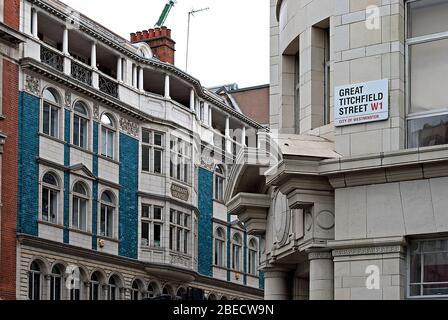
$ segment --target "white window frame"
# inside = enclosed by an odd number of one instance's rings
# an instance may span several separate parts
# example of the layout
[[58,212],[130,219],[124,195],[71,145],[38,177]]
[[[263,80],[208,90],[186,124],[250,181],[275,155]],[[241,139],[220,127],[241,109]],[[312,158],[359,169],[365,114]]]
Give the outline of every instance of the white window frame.
[[[85,150],[89,150],[89,142],[90,132],[89,128],[90,122],[88,105],[87,107],[86,103],[80,101],[76,101],[73,110],[72,133],[72,144],[80,148]],[[86,128],[85,140],[85,144],[86,145],[82,146],[81,139],[81,134],[82,128],[81,124],[84,124]],[[76,103],[80,103],[84,108],[87,114],[87,115],[80,113],[75,110]],[[78,132],[75,132],[75,119],[78,118],[79,120]],[[75,134],[79,135],[78,136],[78,144],[75,143]]]
[[[41,186],[40,209],[41,207],[40,214],[40,221],[56,225],[59,224],[60,205],[61,191],[60,180],[58,175],[51,171],[48,171],[43,174],[42,179]],[[53,222],[50,216],[51,212],[48,212],[48,220],[44,220],[43,209],[43,200],[44,192],[47,192],[48,201],[51,202],[50,197],[52,193],[55,193],[55,198],[56,203],[55,207],[56,207],[55,219]],[[47,184],[49,183],[44,182],[44,177],[48,174],[52,175],[56,181],[57,185]]]
[[406,121],[405,125],[406,139],[406,147],[408,148],[410,143],[409,140],[408,124],[410,120],[420,119],[445,115],[448,115],[448,104],[446,108],[437,110],[424,112],[412,112],[411,107],[411,79],[410,75],[411,71],[410,54],[410,47],[413,45],[423,44],[423,43],[436,41],[444,39],[448,39],[448,31],[436,33],[428,35],[413,37],[409,36],[409,4],[414,2],[423,1],[421,0],[407,0],[405,3],[405,51],[405,70],[406,92],[405,97],[406,102],[405,106],[406,110]]
[[[165,157],[164,159],[165,151],[165,134],[162,132],[144,128],[142,130],[141,153],[141,171],[146,173],[150,173],[159,175],[163,175],[165,171],[164,169]],[[149,170],[143,170],[143,156],[144,148],[148,148],[148,164]],[[155,168],[155,164],[156,152],[160,152],[160,172],[156,172]],[[149,142],[145,142],[143,139],[143,133],[147,132],[149,136]],[[159,135],[161,139],[161,145],[156,144],[155,137],[157,135]]]
[[169,226],[169,247],[171,251],[173,251],[188,255],[191,255],[190,245],[191,243],[191,227],[192,219],[191,214],[186,212],[174,209],[170,209]]
[[[248,262],[247,266],[248,270],[247,270],[250,275],[257,276],[258,272],[257,270],[258,268],[258,251],[259,253],[258,246],[258,241],[254,238],[250,238],[248,244],[248,257],[247,262]],[[256,246],[251,246],[252,243],[256,244],[254,245]],[[252,259],[253,257],[253,261],[251,261]],[[252,268],[253,266],[253,270],[251,270]]]
[[[225,249],[225,232],[222,228],[218,227],[215,232],[214,243],[214,264],[215,266],[224,268],[225,266],[225,259],[224,255]],[[219,236],[218,232],[220,231],[224,232],[223,233],[223,236]],[[218,258],[218,261],[216,261],[216,258]],[[217,249],[220,248],[220,250]]]
[[[242,238],[240,234],[236,233],[234,233],[232,237],[232,261],[231,268],[233,271],[240,272],[242,271],[241,265],[242,245]],[[239,241],[240,242],[235,241],[235,237],[238,237]],[[237,254],[237,258],[235,251],[236,247],[238,249]]]
[[[108,190],[104,190],[101,194],[100,198],[99,199],[99,207],[100,207],[98,223],[98,234],[100,237],[104,237],[112,239],[115,239],[116,235],[115,229],[116,221],[117,208],[116,199],[117,199],[115,195],[112,191]],[[103,205],[107,210],[105,212],[105,228],[104,233],[102,232],[101,227],[101,218]],[[103,201],[102,198],[103,194],[105,193],[107,192],[112,196],[114,203],[111,203]],[[109,220],[108,217],[111,216],[112,222],[111,231],[111,235],[108,234],[108,224]],[[113,211],[111,212],[111,214],[109,210]]]
[[[89,191],[86,184],[81,181],[76,181],[73,186],[72,193],[72,198],[70,216],[70,222],[71,228],[82,231],[87,232],[89,229],[89,203],[90,205]],[[80,202],[82,201],[86,201],[85,212],[85,227],[84,229],[80,227],[81,215],[81,211]],[[74,216],[75,202],[76,200],[78,203],[78,210],[77,215],[78,219],[77,226],[73,223]],[[86,192],[86,194],[77,193],[75,190],[75,185],[79,184],[83,187]]]
[[181,139],[171,135],[170,142],[170,177],[187,185],[191,185],[192,175],[192,144]]
[[[163,238],[164,239],[163,235],[164,223],[163,219],[164,215],[164,208],[161,206],[153,205],[145,203],[141,203],[141,215],[140,213],[141,220],[141,230],[140,243],[142,247],[147,248],[164,248]],[[143,224],[148,224],[148,244],[143,244]],[[155,226],[160,226],[160,238],[158,246],[155,239],[154,240],[155,232]],[[148,207],[148,217],[143,217],[143,207]],[[155,218],[155,209],[160,209],[160,219]]]
[[[218,165],[215,167],[214,174],[214,189],[213,196],[214,200],[221,202],[224,201],[225,183],[226,183],[225,174],[226,173],[225,169],[223,165]],[[217,172],[217,168],[221,168],[223,172],[221,173]]]
[[[100,119],[101,127],[101,155],[105,157],[113,160],[116,156],[116,143],[117,145],[116,139],[117,135],[116,134],[116,127],[114,117],[113,117],[108,113],[103,113],[103,114]],[[112,135],[112,151],[110,155],[109,145],[109,138],[108,140],[109,135]],[[110,120],[111,124],[111,125],[106,124],[102,121],[104,116],[105,116]]]
[[[42,111],[41,124],[41,132],[46,135],[60,140],[60,131],[61,111],[61,107],[59,104],[59,95],[55,91],[55,89],[49,88],[45,88],[42,94],[42,106],[41,113]],[[44,120],[45,114],[44,110],[46,107],[48,104],[49,112],[49,131],[48,133],[44,131]],[[45,91],[49,91],[56,99],[56,103],[45,99],[44,95]],[[52,124],[52,117],[54,111],[57,117],[56,122],[56,126],[55,128],[56,132],[53,136],[51,133],[53,127]]]

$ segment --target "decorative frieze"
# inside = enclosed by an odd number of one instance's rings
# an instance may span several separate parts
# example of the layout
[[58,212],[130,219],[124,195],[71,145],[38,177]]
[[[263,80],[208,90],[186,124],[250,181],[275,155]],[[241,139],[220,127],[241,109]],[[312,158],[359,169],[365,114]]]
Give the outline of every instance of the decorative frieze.
[[125,118],[120,118],[120,129],[126,133],[136,138],[140,137],[139,136],[138,124],[129,120]]
[[331,253],[332,252],[324,251],[314,251],[316,252],[312,252],[308,253],[308,258],[309,260],[326,259],[332,259],[333,257]]
[[333,250],[333,255],[334,257],[341,256],[364,255],[382,254],[395,253],[402,253],[403,251],[403,247],[398,245],[394,246],[385,246],[371,247],[355,248],[339,249]]
[[40,80],[30,75],[25,75],[25,82],[24,87],[25,91],[37,96],[40,96]]
[[180,255],[178,255],[172,254],[170,257],[170,263],[172,264],[186,266],[184,267],[190,268],[191,266],[191,260],[188,258],[184,257]]

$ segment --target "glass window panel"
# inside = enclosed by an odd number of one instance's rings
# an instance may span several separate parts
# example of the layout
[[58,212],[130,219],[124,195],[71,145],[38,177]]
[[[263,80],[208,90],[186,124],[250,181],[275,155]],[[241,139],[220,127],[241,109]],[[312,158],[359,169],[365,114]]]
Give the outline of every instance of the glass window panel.
[[142,217],[145,218],[149,218],[150,206],[146,205],[142,205]]
[[52,223],[56,223],[57,221],[57,192],[56,192],[52,190],[50,192],[50,220]]
[[76,112],[86,116],[88,115],[87,111],[85,107],[82,102],[77,102],[75,105],[74,109],[75,111]]
[[445,0],[426,0],[422,1],[409,2],[409,8],[408,15],[409,23],[408,25],[409,37],[414,37],[448,31],[448,21],[447,17],[448,13],[448,2]]
[[87,200],[83,199],[81,199],[80,202],[79,222],[79,228],[84,231],[88,230],[87,229],[87,224],[86,226],[87,220]]
[[411,148],[431,146],[444,144],[448,144],[448,115],[442,115],[438,116],[428,117],[409,120],[408,123],[408,147]]
[[113,209],[109,207],[107,209],[107,236],[109,237],[113,237]]
[[57,104],[57,100],[56,96],[51,90],[47,89],[43,92],[43,96],[44,100],[46,100],[53,103]]
[[113,127],[113,122],[110,117],[106,114],[103,114],[101,117],[101,122],[104,126],[105,125]]
[[154,152],[154,172],[157,173],[161,174],[162,172],[162,151],[160,150],[155,149]]
[[142,225],[142,237],[141,235],[142,241],[142,245],[144,246],[148,246],[149,244],[149,224],[143,222]]
[[161,245],[161,230],[162,226],[159,224],[154,224],[154,246],[156,247],[160,247]]
[[154,133],[154,144],[158,146],[162,146],[162,135],[157,133]]
[[412,45],[410,48],[410,66],[411,112],[426,112],[435,110],[448,108],[448,95],[445,93],[448,86],[448,61],[447,57],[448,47],[448,39],[441,40]]
[[80,123],[79,122],[80,118],[77,116],[75,116],[74,119],[73,137],[73,144],[77,146],[79,146],[80,143],[79,130]]
[[104,236],[105,235],[106,223],[106,206],[102,205],[101,207],[100,222],[100,235]]
[[80,126],[81,124],[80,131],[80,147],[85,148],[87,147],[87,120],[83,119],[81,119]]
[[143,145],[142,148],[142,170],[146,172],[149,172],[150,170],[150,147]]
[[151,132],[147,130],[143,130],[142,133],[142,142],[145,143],[149,144],[151,139]]
[[73,204],[72,221],[72,227],[77,228],[79,228],[78,221],[79,215],[78,217],[79,209],[79,198],[74,197],[73,200]]
[[42,195],[42,220],[45,221],[49,221],[49,189],[45,188],[43,188]]
[[48,104],[44,103],[43,110],[43,133],[50,135],[50,107]]
[[58,128],[59,124],[58,109],[54,107],[52,107],[51,110],[51,133],[50,131],[51,136],[56,137],[58,137]]
[[154,207],[154,215],[153,219],[157,220],[161,220],[162,216],[162,208],[160,207]]
[[[448,253],[434,253],[432,254],[424,254],[424,271],[423,278],[424,276],[423,282],[448,282],[448,257]],[[446,285],[448,288],[448,283]]]

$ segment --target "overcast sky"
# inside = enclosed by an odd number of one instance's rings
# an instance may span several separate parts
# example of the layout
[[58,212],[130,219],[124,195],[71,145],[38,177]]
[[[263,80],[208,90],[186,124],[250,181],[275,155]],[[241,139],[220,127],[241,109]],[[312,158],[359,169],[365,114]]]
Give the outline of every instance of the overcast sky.
[[[188,12],[192,9],[211,8],[207,11],[199,13],[191,19],[190,32],[190,49],[188,67],[189,73],[200,80],[203,86],[213,86],[236,82],[240,88],[250,86],[269,83],[269,0],[178,0],[166,22],[166,26],[172,29],[172,37],[176,42],[176,66],[185,71],[185,64]],[[130,33],[153,27],[157,21],[167,0],[62,0],[62,1],[120,35],[128,39]]]

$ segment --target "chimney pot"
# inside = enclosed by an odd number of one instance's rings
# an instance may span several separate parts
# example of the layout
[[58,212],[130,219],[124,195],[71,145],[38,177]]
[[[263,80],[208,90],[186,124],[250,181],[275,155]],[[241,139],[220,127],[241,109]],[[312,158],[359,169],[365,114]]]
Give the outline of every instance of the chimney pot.
[[175,52],[175,42],[171,38],[171,30],[165,26],[161,26],[163,27],[151,28],[147,30],[139,31],[131,34],[131,42],[135,43],[138,42],[145,42],[150,46],[154,56],[158,57],[161,61],[172,64],[174,64]]
[[160,28],[156,28],[155,31],[155,37],[160,37],[161,33],[161,32]]
[[136,37],[137,42],[138,41],[142,40],[142,33],[143,32],[139,31],[135,34],[137,34]]
[[149,39],[149,32],[146,30],[144,30],[143,33],[143,39]]

